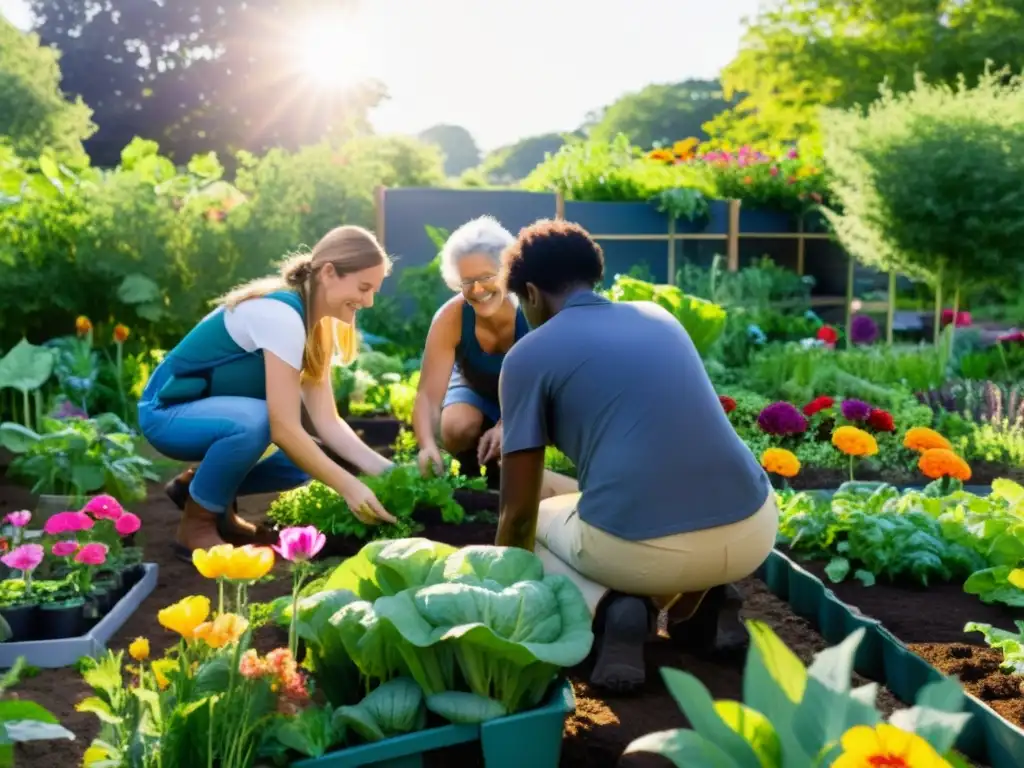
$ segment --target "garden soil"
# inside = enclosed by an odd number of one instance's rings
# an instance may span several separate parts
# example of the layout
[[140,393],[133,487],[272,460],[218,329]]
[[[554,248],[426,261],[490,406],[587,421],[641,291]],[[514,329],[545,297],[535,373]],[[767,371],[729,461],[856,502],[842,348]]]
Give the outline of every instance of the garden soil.
[[987,648],[981,633],[966,633],[962,630],[967,622],[984,623],[1015,632],[1014,620],[1024,620],[1024,609],[985,604],[977,596],[965,593],[960,584],[936,584],[926,587],[909,584],[877,584],[867,588],[852,580],[837,584],[831,583],[824,572],[824,561],[796,561],[822,581],[847,605],[855,607],[864,615],[877,619],[912,650],[941,671],[960,678],[967,692],[975,695],[1013,723],[1024,727],[1024,677],[1006,674],[999,669],[1002,653]]
[[[788,481],[790,486],[797,490],[834,489],[849,480],[849,469],[839,469],[804,466],[797,476]],[[924,485],[929,480],[917,472],[912,473],[899,469],[873,469],[859,464],[855,469],[855,478],[859,481],[883,481],[899,487]],[[971,461],[972,476],[969,482],[972,485],[990,485],[993,480],[999,478],[1008,478],[1024,484],[1024,468],[1007,466],[988,462]]]
[[[589,689],[586,666],[570,671],[577,699],[577,712],[566,723],[561,765],[570,768],[600,768],[604,766],[669,766],[667,760],[642,754],[619,759],[627,744],[639,736],[654,731],[685,726],[686,721],[662,683],[657,670],[666,667],[680,668],[698,676],[716,698],[742,699],[742,663],[704,661],[679,653],[661,636],[651,639],[647,652],[648,680],[643,690],[635,696],[607,696]],[[112,640],[111,649],[122,650],[137,636],[150,638],[154,655],[174,643],[174,637],[158,625],[156,611],[186,596],[199,593],[215,598],[215,584],[201,578],[192,566],[173,559],[170,546],[180,514],[155,486],[147,502],[131,509],[142,518],[146,561],[159,563],[160,570],[157,588]],[[75,712],[75,704],[90,692],[73,669],[42,670],[21,682],[12,694],[36,701],[50,709],[77,737],[76,741],[42,742],[17,746],[18,764],[32,768],[71,768],[80,764],[85,749],[98,730],[94,715]],[[739,585],[746,595],[744,617],[766,621],[806,663],[827,643],[758,581],[750,578]],[[421,535],[458,545],[493,542],[494,523],[470,522],[460,526],[429,526]],[[283,566],[276,567],[273,581],[254,586],[249,593],[254,602],[271,599],[289,592],[289,577]],[[470,768],[481,763],[478,756],[461,750],[433,756],[430,765]],[[8,511],[32,506],[30,497],[23,489],[0,485],[0,509]],[[250,519],[260,520],[272,497],[252,497],[242,500],[241,513]],[[284,640],[279,630],[267,628],[258,631],[254,644],[264,651]],[[879,702],[883,712],[890,713],[899,706],[890,694],[882,690]]]

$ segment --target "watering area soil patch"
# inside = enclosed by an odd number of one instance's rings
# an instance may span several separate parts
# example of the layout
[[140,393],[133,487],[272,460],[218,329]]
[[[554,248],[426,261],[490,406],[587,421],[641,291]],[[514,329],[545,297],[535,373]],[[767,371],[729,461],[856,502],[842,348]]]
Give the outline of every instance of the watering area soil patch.
[[879,620],[883,626],[915,652],[942,672],[959,677],[967,692],[982,700],[1015,725],[1024,727],[1024,693],[1021,689],[1024,678],[1002,672],[999,668],[1002,654],[987,647],[981,633],[966,633],[962,630],[967,622],[986,623],[1010,631],[1016,631],[1014,620],[1024,620],[1024,609],[985,604],[976,596],[963,592],[962,585],[954,583],[933,584],[927,587],[906,583],[878,583],[868,588],[851,579],[837,584],[831,583],[824,571],[825,561],[805,561],[794,559],[799,565],[815,575],[847,605],[856,608],[864,615]]
[[[567,768],[599,768],[603,766],[669,766],[663,759],[643,754],[619,759],[628,742],[648,732],[686,726],[686,721],[664,686],[657,670],[671,666],[694,673],[717,698],[742,699],[742,661],[716,662],[701,660],[678,652],[663,636],[652,637],[647,648],[647,682],[641,693],[631,696],[606,695],[591,689],[586,682],[589,669],[585,664],[569,673],[577,700],[577,712],[567,720],[561,765]],[[202,578],[191,565],[176,561],[170,549],[179,517],[178,509],[154,486],[147,501],[130,509],[142,518],[146,561],[159,563],[160,575],[156,589],[110,642],[111,650],[125,650],[132,639],[141,635],[150,639],[154,657],[175,642],[175,637],[157,624],[156,611],[188,595],[203,594],[215,600],[215,584]],[[46,670],[21,682],[12,693],[36,701],[50,709],[77,737],[76,741],[41,742],[17,746],[18,764],[40,768],[65,768],[81,764],[82,755],[98,728],[95,716],[73,710],[76,703],[90,693],[74,668]],[[785,603],[773,596],[759,580],[749,578],[739,585],[746,596],[744,617],[767,622],[805,663],[827,643]],[[458,526],[430,523],[420,535],[457,545],[493,543],[495,527],[492,522],[470,522]],[[277,566],[272,581],[254,586],[249,592],[253,601],[266,601],[288,593],[291,581],[285,566]],[[429,765],[469,768],[482,762],[471,749],[458,749],[432,755]],[[32,508],[31,496],[23,489],[0,484],[0,510]],[[250,520],[261,520],[272,496],[242,498],[239,511]],[[274,627],[258,630],[253,643],[263,652],[283,642],[285,636]],[[886,714],[901,706],[883,689],[879,704]]]

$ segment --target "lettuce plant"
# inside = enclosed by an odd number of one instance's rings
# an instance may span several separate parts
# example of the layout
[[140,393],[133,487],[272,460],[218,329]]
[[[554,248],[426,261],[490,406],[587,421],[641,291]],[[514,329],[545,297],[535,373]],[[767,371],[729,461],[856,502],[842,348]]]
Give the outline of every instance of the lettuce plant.
[[1001,629],[985,623],[969,622],[964,627],[964,632],[979,632],[983,634],[986,643],[992,648],[999,651],[1003,654],[1002,670],[1010,674],[1024,674],[1024,621],[1016,620],[1015,624],[1017,628],[1016,633]]
[[[661,755],[677,766],[689,768],[801,768],[832,765],[844,749],[844,736],[857,726],[877,727],[883,720],[876,708],[877,684],[872,683],[853,689],[850,682],[856,650],[865,632],[860,628],[837,646],[821,651],[808,669],[764,622],[747,622],[752,641],[747,657],[743,685],[743,702],[715,701],[697,677],[676,669],[661,670],[668,689],[693,727],[652,733],[631,742],[625,753],[648,752]],[[955,765],[964,765],[951,749],[971,715],[961,712],[965,696],[955,679],[945,679],[921,688],[916,706],[892,714],[889,724],[909,733]]]
[[[359,679],[368,686],[408,676],[422,689],[429,708],[456,722],[477,722],[538,705],[562,669],[576,665],[588,656],[593,640],[590,615],[580,592],[565,576],[545,575],[540,560],[532,553],[515,548],[476,546],[459,549],[421,538],[372,542],[330,574],[322,592],[299,601],[297,632],[306,642],[319,679],[331,680],[336,690],[326,690],[333,703],[349,703],[353,697],[352,681]],[[351,682],[339,691],[336,680]]]

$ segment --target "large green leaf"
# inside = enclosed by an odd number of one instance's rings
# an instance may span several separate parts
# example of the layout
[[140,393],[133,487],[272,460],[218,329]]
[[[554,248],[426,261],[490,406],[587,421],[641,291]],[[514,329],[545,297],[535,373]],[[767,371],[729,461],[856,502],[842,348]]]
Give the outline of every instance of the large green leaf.
[[455,547],[421,538],[407,538],[394,540],[381,540],[370,543],[363,547],[357,555],[346,560],[334,570],[324,586],[325,590],[348,590],[364,600],[373,600],[386,595],[394,595],[407,588],[440,583],[444,574],[445,559],[457,551]]
[[55,359],[53,350],[34,345],[23,339],[0,360],[0,389],[11,388],[27,393],[39,388],[52,376]]
[[117,297],[122,303],[133,305],[142,305],[157,301],[163,297],[159,286],[152,280],[145,275],[134,273],[125,276],[117,291]]
[[448,691],[428,696],[425,704],[429,710],[453,723],[462,724],[475,724],[502,717],[508,714],[507,710],[500,702],[471,693],[456,691]]
[[740,735],[756,754],[762,768],[774,768],[782,764],[782,748],[780,740],[770,720],[763,714],[745,705],[735,701],[721,700],[714,703],[715,710],[728,727]]
[[948,678],[924,686],[918,694],[915,706],[895,712],[890,718],[889,723],[904,730],[916,733],[930,743],[940,755],[952,749],[957,738],[972,716],[962,710],[965,698],[962,688],[956,680]]
[[13,422],[0,423],[0,444],[10,452],[16,454],[23,454],[40,441],[40,435],[29,428]]
[[713,742],[694,731],[682,729],[676,729],[649,733],[633,741],[626,748],[623,754],[632,754],[638,752],[657,754],[667,759],[678,768],[739,768],[739,764]]
[[422,729],[426,721],[426,710],[422,691],[416,683],[406,678],[399,678],[383,684],[370,693],[358,705],[339,707],[334,714],[335,725],[350,727],[368,741],[379,741],[389,737]]

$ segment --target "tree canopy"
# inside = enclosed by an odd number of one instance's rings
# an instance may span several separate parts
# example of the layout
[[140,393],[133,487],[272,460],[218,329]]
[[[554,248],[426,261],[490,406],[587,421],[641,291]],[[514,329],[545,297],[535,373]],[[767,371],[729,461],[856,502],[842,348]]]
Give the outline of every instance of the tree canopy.
[[565,135],[558,133],[547,133],[522,139],[513,144],[498,148],[487,154],[478,169],[493,183],[510,183],[519,181],[527,177],[536,167],[542,163],[547,155],[557,152],[566,142]]
[[59,54],[50,48],[40,46],[38,35],[21,32],[0,15],[0,136],[4,136],[19,154],[37,158],[47,147],[65,156],[84,156],[82,141],[90,136],[95,128],[90,119],[91,112],[81,99],[68,100],[60,90]]
[[419,135],[419,140],[439,147],[445,159],[444,164],[445,173],[449,176],[456,176],[480,163],[480,151],[471,134],[462,126],[443,124],[439,124],[422,131]]

